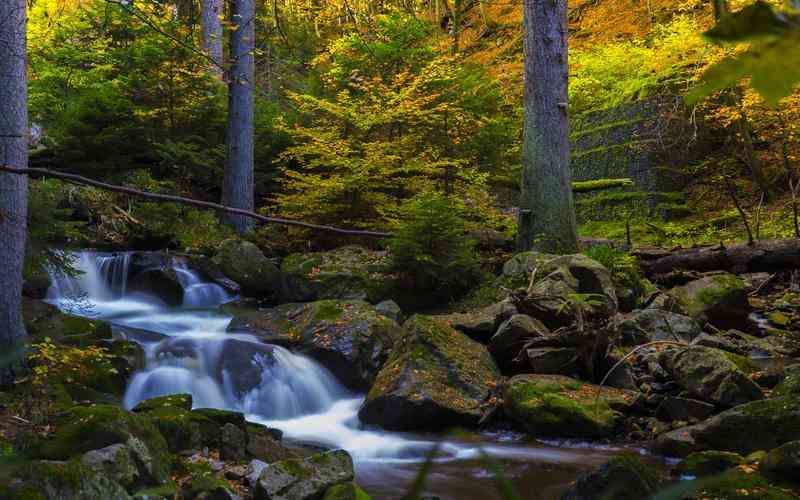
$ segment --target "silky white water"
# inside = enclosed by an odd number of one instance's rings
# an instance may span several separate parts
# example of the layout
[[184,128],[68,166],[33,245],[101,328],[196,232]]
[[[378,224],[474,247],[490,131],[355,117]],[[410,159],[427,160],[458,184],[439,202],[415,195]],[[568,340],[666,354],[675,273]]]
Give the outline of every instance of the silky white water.
[[[146,352],[146,367],[131,378],[124,399],[125,408],[133,408],[139,401],[158,396],[182,393],[192,394],[194,407],[211,407],[243,412],[249,420],[280,429],[288,439],[348,450],[354,458],[360,481],[368,483],[383,499],[398,495],[415,474],[414,464],[421,462],[435,445],[432,439],[362,428],[356,413],[364,396],[350,393],[320,363],[277,346],[267,345],[252,336],[225,332],[231,317],[220,312],[218,306],[235,298],[219,285],[205,281],[178,258],[173,259],[172,267],[184,291],[182,307],[168,307],[152,294],[129,292],[130,253],[81,252],[74,254],[74,265],[81,273],[75,277],[54,273],[48,301],[66,311],[107,321],[115,326],[115,335],[141,343]],[[476,443],[450,441],[440,442],[436,462],[458,464],[487,454],[517,461],[571,464],[587,462],[584,451],[563,448],[523,446],[495,441]],[[448,479],[460,487],[467,480],[458,466]],[[483,482],[486,471],[480,466],[472,479]],[[447,494],[441,498],[467,498],[465,492],[453,497]]]

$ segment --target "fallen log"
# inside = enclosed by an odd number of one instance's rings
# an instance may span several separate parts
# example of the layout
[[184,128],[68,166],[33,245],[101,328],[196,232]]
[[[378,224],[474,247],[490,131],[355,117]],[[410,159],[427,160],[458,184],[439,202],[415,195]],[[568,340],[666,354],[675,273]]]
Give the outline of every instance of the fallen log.
[[642,263],[643,270],[648,277],[664,275],[677,270],[702,272],[717,271],[729,271],[735,273],[760,272],[772,272],[800,268],[800,239],[785,239],[781,240],[760,240],[751,245],[746,244],[688,249],[675,251],[666,256]]

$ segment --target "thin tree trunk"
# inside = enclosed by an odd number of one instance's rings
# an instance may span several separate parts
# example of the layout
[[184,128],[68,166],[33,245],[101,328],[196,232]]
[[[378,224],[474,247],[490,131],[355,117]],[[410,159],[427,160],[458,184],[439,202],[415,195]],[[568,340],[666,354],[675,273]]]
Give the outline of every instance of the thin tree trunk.
[[[228,158],[223,185],[222,203],[227,206],[249,210],[254,209],[254,96],[253,89],[255,73],[254,56],[254,43],[255,5],[254,0],[232,0],[230,7],[231,30],[230,41],[231,65],[229,83],[229,106],[227,136]],[[230,224],[240,233],[245,233],[253,227],[252,220],[238,215],[225,217],[225,221]]]
[[223,34],[221,18],[223,11],[223,5],[222,0],[202,0],[202,46],[203,50],[210,58],[213,62],[210,69],[212,73],[222,77],[224,60],[222,40]]
[[[12,381],[24,364],[24,349],[26,336],[21,314],[22,274],[26,241],[27,207],[27,178],[17,175],[0,173],[0,233],[2,240],[0,247],[0,336],[0,386]],[[0,162],[20,167],[27,167],[27,139],[28,135],[27,92],[26,0],[1,0],[0,5]]]
[[517,246],[522,250],[534,248],[541,251],[565,253],[578,251],[576,226],[571,184],[571,172],[569,162],[569,150],[567,104],[568,100],[567,7],[567,0],[524,0],[524,50],[525,86],[522,161],[523,166],[518,228]]

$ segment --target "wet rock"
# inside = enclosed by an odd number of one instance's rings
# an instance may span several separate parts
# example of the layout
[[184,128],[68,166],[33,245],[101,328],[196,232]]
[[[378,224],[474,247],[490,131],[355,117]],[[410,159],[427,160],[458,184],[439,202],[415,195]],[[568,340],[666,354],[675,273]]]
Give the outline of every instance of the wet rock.
[[741,464],[745,462],[745,458],[736,453],[713,450],[692,453],[679,464],[678,469],[682,474],[698,476],[711,476],[716,475]]
[[354,390],[367,390],[371,385],[397,339],[404,333],[397,323],[377,313],[371,305],[362,301],[324,300],[306,304],[287,304],[271,309],[259,311],[234,319],[229,326],[229,331],[251,333],[265,342],[278,344],[297,350],[318,360],[348,387]]
[[655,441],[654,449],[660,453],[673,456],[685,456],[695,451],[711,449],[747,454],[758,450],[775,448],[787,442],[800,440],[800,398],[791,396],[751,402],[732,408],[697,424],[677,429],[661,436]]
[[455,329],[465,334],[474,340],[483,343],[488,343],[499,327],[502,323],[517,313],[515,306],[509,300],[505,300],[474,311],[463,313],[455,313],[439,317],[443,321],[447,323]]
[[90,451],[84,454],[81,458],[81,463],[86,467],[102,474],[126,488],[132,488],[141,482],[141,478],[147,475],[147,471],[140,471],[133,452],[126,444],[115,444],[99,449]]
[[296,458],[296,454],[284,446],[280,441],[280,432],[275,429],[270,429],[257,424],[247,423],[247,442],[246,451],[248,455],[257,459],[270,463],[290,458]]
[[651,467],[642,462],[640,458],[630,454],[625,454],[612,459],[598,470],[583,476],[576,481],[569,491],[562,496],[560,500],[595,500],[609,498],[617,500],[637,500],[648,497],[657,492],[662,482],[658,473]]
[[220,456],[222,460],[229,461],[237,461],[243,459],[245,456],[247,440],[247,434],[238,427],[230,423],[225,423],[220,430]]
[[113,336],[110,325],[102,321],[90,319],[62,312],[55,306],[41,301],[25,298],[22,303],[22,313],[28,335],[33,340],[39,340],[49,337],[55,341],[67,343],[71,345],[80,346],[92,345],[101,340],[111,340]]
[[208,281],[216,283],[231,294],[237,294],[242,290],[238,283],[226,276],[222,269],[211,258],[201,255],[193,255],[187,258],[187,262],[188,266],[197,271]]
[[240,285],[243,294],[255,296],[261,298],[274,296],[280,291],[282,278],[279,268],[267,258],[255,244],[235,238],[223,241],[212,260],[227,277]]
[[314,455],[305,459],[292,459],[274,463],[263,469],[256,484],[254,495],[254,500],[312,500],[322,497],[331,487],[352,481],[354,476],[353,462],[349,454],[342,450],[338,450]]
[[658,309],[643,309],[626,315],[616,322],[615,326],[619,336],[621,345],[628,346],[634,346],[654,341],[660,341],[669,340],[688,343],[701,334],[701,328],[692,318]]
[[743,279],[728,273],[721,273],[699,279],[682,286],[673,289],[669,292],[676,299],[687,314],[703,324],[710,323],[719,328],[735,328],[745,324],[750,310],[747,294],[747,287]]
[[710,416],[714,411],[714,406],[705,402],[687,398],[669,396],[664,398],[657,408],[656,414],[657,418],[666,421],[685,421],[702,420]]
[[549,330],[539,321],[525,315],[515,314],[500,325],[496,333],[490,338],[489,351],[501,368],[513,371],[525,366],[525,357],[523,352],[526,342],[532,338],[546,336],[550,334]]
[[356,484],[352,482],[336,485],[328,489],[325,494],[323,500],[371,500],[371,496],[369,495]]
[[403,318],[402,311],[400,307],[397,303],[392,300],[386,300],[377,304],[375,307],[376,312],[381,315],[393,320],[398,323],[401,323]]
[[0,485],[0,497],[12,499],[39,499],[78,500],[101,499],[128,500],[133,499],[121,485],[102,473],[85,466],[78,461],[61,462],[49,461],[36,461],[15,472],[15,480],[7,490]]
[[622,422],[622,415],[619,411],[629,408],[634,401],[634,393],[606,387],[594,386],[568,377],[556,375],[516,375],[506,384],[504,392],[504,409],[507,416],[527,432],[533,435],[551,437],[605,437],[613,434]]
[[180,306],[183,302],[184,290],[182,285],[179,280],[176,272],[170,263],[169,267],[146,269],[135,274],[130,277],[128,283],[128,292],[133,293],[137,292],[156,297],[169,306]]
[[715,349],[697,346],[692,346],[682,349],[673,349],[664,351],[660,357],[661,364],[667,368],[680,386],[694,396],[704,401],[725,406],[733,406],[763,398],[763,392],[737,365],[725,352]]
[[451,328],[444,323],[428,316],[415,315],[403,324],[407,334],[396,343],[389,358],[378,375],[359,412],[361,422],[378,425],[391,430],[438,429],[463,425],[470,426],[477,424],[482,415],[482,406],[489,396],[491,387],[498,382],[500,375],[491,357],[485,347]]
[[800,441],[792,441],[770,451],[762,461],[760,465],[761,472],[768,477],[796,482],[800,482]]

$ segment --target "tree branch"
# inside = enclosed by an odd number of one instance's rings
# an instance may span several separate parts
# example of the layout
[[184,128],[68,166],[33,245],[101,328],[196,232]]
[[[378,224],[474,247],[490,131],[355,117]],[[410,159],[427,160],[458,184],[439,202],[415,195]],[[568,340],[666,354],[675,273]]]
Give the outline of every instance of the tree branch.
[[128,187],[110,184],[73,174],[42,168],[19,168],[6,165],[0,165],[0,172],[60,179],[75,184],[97,187],[104,190],[122,193],[158,202],[168,202],[186,205],[249,217],[260,222],[300,227],[315,230],[331,232],[344,235],[376,237],[378,238],[391,237],[392,233],[372,231],[343,229],[331,226],[320,225],[294,220],[265,216],[252,211],[224,206],[216,203],[197,200],[178,196],[142,191]]

